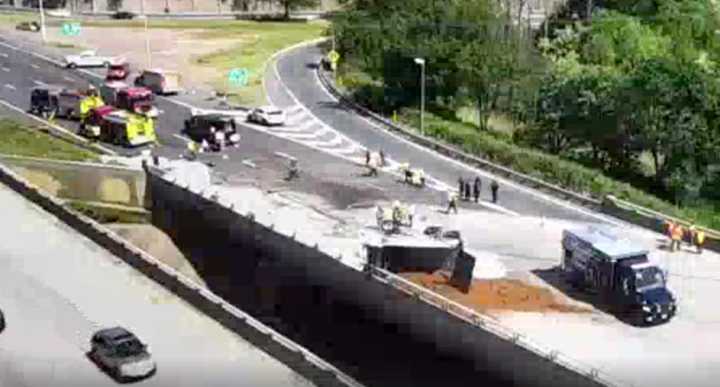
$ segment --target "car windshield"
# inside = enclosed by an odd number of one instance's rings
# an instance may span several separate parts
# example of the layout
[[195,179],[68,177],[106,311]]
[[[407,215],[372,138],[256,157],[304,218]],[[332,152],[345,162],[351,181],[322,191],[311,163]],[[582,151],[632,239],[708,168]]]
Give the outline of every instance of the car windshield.
[[122,65],[111,65],[110,69],[113,70],[120,70],[120,71],[124,70],[124,66]]
[[114,349],[115,356],[120,357],[128,357],[138,355],[144,352],[144,345],[140,341],[133,337],[127,335],[127,338],[123,338],[115,342]]
[[663,274],[657,267],[645,267],[647,268],[640,269],[635,272],[636,278],[636,289],[641,292],[651,289],[663,286],[665,281]]
[[271,115],[281,115],[282,113],[282,111],[276,110],[274,111],[269,111],[268,114]]

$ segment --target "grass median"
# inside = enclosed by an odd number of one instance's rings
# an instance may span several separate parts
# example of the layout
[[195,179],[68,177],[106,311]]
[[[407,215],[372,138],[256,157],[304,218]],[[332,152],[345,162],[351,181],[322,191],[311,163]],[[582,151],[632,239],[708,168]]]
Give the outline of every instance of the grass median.
[[97,161],[98,155],[91,151],[80,147],[69,142],[55,137],[42,131],[41,128],[5,118],[0,117],[0,150],[0,154],[34,157],[52,159],[75,161]]

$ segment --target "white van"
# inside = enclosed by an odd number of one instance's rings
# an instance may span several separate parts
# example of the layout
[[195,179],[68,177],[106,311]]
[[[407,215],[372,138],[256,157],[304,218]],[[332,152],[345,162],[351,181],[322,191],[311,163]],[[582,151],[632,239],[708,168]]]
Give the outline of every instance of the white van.
[[144,70],[135,80],[135,85],[148,88],[156,94],[164,95],[169,94],[176,94],[182,91],[180,84],[182,78],[180,72],[155,69],[153,70]]

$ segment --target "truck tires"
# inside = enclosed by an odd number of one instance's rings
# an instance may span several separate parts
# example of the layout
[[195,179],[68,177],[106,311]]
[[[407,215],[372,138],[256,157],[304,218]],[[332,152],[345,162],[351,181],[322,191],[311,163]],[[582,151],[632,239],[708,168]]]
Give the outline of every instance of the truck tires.
[[71,62],[72,63],[70,63],[66,66],[71,69],[73,69],[77,68],[77,65],[76,64]]

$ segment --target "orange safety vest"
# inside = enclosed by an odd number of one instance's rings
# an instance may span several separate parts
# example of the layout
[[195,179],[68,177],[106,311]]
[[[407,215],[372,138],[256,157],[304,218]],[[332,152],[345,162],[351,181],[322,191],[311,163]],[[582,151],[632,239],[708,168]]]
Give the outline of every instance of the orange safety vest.
[[671,233],[673,241],[674,240],[682,240],[684,232],[683,228],[682,226],[678,224],[673,227]]

